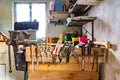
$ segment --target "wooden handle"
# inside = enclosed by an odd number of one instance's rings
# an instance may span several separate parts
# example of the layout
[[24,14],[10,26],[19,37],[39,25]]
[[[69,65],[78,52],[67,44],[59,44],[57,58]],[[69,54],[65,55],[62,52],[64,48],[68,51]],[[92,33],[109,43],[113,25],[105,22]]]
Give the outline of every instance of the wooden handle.
[[7,41],[8,38],[7,35],[3,34],[5,33],[0,32],[0,42],[4,42]]
[[46,38],[46,49],[48,49],[48,38]]
[[40,49],[40,45],[37,44],[36,47],[36,56],[39,57],[40,57],[41,50]]
[[11,74],[12,71],[12,69],[11,66],[12,68],[11,63],[11,56],[10,45],[8,43],[8,51],[9,63],[9,71]]
[[30,47],[31,54],[32,66],[32,72],[34,72],[34,66],[35,54],[35,47],[36,46],[32,45]]
[[30,46],[31,51],[31,55],[33,59],[35,59],[36,51],[35,50],[35,46],[33,45]]

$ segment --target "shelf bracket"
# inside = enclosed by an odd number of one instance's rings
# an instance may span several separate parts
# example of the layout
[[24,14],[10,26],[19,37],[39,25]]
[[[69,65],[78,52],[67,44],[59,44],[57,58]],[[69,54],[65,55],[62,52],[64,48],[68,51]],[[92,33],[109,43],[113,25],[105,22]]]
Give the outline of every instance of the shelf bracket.
[[94,21],[92,21],[92,42],[94,39]]

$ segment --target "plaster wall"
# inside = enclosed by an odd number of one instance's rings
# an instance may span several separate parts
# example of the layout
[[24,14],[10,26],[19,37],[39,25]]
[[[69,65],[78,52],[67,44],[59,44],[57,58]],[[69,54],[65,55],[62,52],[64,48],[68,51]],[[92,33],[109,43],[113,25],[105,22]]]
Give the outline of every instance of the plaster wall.
[[[120,12],[120,0],[104,0],[104,2],[99,5],[96,6],[91,9],[89,13],[90,16],[95,16],[98,18],[95,21],[94,36],[97,39],[95,40],[102,41],[110,41],[112,43],[112,47],[109,49],[108,54],[109,52],[108,56],[108,60],[105,66],[105,80],[120,80],[120,66],[119,68],[120,64],[120,36],[119,38],[120,34],[120,14],[119,16]],[[89,24],[85,25],[88,26],[91,24]],[[89,30],[90,30],[89,27],[87,27],[88,29]]]
[[47,32],[48,30],[47,34],[48,32],[47,36],[50,37],[58,37],[61,32],[65,33],[68,32],[78,33],[79,35],[80,29],[79,27],[67,27],[63,25],[58,25],[50,24],[49,23],[48,28]]
[[[103,41],[110,41],[112,43],[112,47],[113,48],[109,49],[109,53],[108,60],[105,66],[105,80],[120,80],[120,67],[119,69],[120,63],[120,46],[120,35],[119,31],[120,31],[119,25],[120,21],[120,17],[119,12],[120,14],[120,7],[119,9],[120,4],[120,0],[104,0],[104,2],[99,5],[98,5],[94,7],[90,10],[89,15],[94,16],[98,17],[97,18],[95,21],[95,36],[96,40]],[[13,25],[12,24],[13,16],[12,18],[13,12],[13,2],[16,1],[20,1],[18,0],[0,0],[0,31],[2,31],[8,34],[8,30],[11,30]],[[66,28],[62,26],[49,25],[49,36],[58,36],[58,35],[61,31],[65,31],[65,30],[69,31],[74,30],[70,28]],[[6,80],[23,80],[23,72],[15,71],[14,65],[13,68],[14,72],[11,74],[8,73],[8,66],[6,72],[7,73],[7,77],[10,77]],[[35,1],[35,0],[19,0],[22,1]],[[85,26],[91,26],[91,24],[88,24]],[[90,30],[89,27],[87,27],[88,29],[89,30]],[[36,1],[40,1],[41,0],[37,0]],[[14,62],[14,58],[12,61]],[[55,31],[54,33],[52,32]]]

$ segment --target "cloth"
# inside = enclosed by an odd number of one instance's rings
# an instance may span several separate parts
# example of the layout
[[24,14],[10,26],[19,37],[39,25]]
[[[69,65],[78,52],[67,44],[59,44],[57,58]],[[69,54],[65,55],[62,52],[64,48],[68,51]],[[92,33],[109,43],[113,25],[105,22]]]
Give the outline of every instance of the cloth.
[[79,41],[83,43],[87,44],[88,40],[87,37],[82,36],[82,38],[81,36]]
[[59,54],[63,40],[63,38],[59,38],[58,42],[57,43],[53,52],[53,55],[59,55]]

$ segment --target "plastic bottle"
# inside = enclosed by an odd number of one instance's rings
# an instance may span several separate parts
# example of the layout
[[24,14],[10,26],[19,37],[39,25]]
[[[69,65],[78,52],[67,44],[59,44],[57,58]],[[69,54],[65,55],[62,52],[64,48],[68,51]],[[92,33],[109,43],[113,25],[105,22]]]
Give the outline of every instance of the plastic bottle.
[[54,1],[50,1],[50,6],[49,10],[52,11],[54,11]]
[[64,3],[63,8],[64,13],[66,10],[66,5]]

